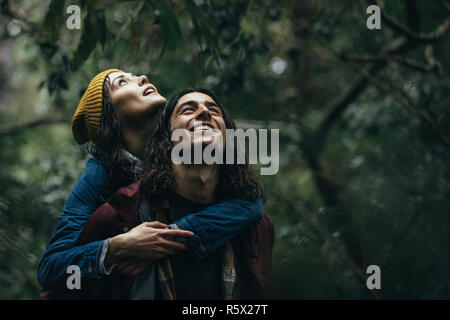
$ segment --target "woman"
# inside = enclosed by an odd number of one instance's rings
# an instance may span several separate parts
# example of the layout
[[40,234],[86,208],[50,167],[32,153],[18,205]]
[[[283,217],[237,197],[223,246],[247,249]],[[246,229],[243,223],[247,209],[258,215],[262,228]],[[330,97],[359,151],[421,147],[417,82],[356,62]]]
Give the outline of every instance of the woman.
[[[157,112],[167,102],[145,76],[138,76],[115,69],[109,69],[98,74],[91,81],[79,104],[72,121],[72,130],[76,141],[80,144],[91,142],[90,152],[94,157],[87,161],[86,170],[72,190],[65,204],[64,210],[40,260],[38,268],[38,280],[44,289],[66,288],[67,268],[71,265],[79,265],[82,278],[97,278],[111,271],[98,266],[99,257],[108,250],[108,239],[101,239],[78,247],[77,242],[91,214],[117,190],[135,181],[142,170],[141,163],[147,141],[153,130]],[[188,246],[198,257],[206,256],[230,240],[241,231],[259,222],[263,215],[261,200],[254,202],[236,198],[225,200],[198,213],[186,216],[176,221],[170,226],[174,229],[171,235],[185,238]],[[147,264],[137,263],[131,260],[123,260],[114,267],[126,274],[135,275],[144,270]],[[170,255],[187,248],[175,241],[171,241],[157,247],[157,253],[161,257]],[[220,228],[206,231],[202,229],[202,221],[221,215]],[[147,237],[167,226],[161,223],[155,222],[146,230]],[[234,215],[236,211],[242,212],[239,216]],[[145,236],[141,243],[147,243]]]

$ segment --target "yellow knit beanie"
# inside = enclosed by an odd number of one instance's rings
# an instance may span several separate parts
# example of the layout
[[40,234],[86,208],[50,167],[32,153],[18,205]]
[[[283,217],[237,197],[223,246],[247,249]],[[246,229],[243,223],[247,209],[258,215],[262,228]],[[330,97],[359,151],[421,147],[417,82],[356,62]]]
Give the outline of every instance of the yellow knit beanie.
[[103,101],[103,86],[105,78],[112,72],[123,72],[122,70],[116,69],[108,69],[96,75],[90,82],[78,105],[77,109],[72,119],[72,130],[74,137],[78,144],[83,144],[93,139],[99,130],[101,124]]

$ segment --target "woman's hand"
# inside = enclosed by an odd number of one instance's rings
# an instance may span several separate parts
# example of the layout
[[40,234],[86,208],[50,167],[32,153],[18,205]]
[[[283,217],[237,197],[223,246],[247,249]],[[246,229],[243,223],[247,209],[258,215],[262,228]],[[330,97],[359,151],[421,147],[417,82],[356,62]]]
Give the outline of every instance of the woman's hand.
[[145,259],[147,260],[139,259],[127,259],[121,261],[116,265],[115,270],[125,275],[130,276],[136,276],[139,274],[151,265],[156,260],[154,259]]
[[156,221],[154,222],[144,222],[126,233],[114,237],[109,240],[109,245],[105,260],[105,265],[113,264],[123,259],[127,258],[145,260],[153,259],[154,260],[167,257],[181,251],[188,250],[187,246],[174,240],[176,237],[187,238],[191,237],[195,234],[189,231],[177,229],[169,229],[166,224]]

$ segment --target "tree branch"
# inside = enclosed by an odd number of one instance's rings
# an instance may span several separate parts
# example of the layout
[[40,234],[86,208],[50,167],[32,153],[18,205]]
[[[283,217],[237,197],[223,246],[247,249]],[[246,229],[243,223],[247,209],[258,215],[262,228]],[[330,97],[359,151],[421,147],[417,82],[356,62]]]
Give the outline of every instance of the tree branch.
[[37,31],[37,27],[35,24],[28,20],[27,16],[23,14],[20,14],[19,11],[14,8],[11,8],[11,3],[8,2],[3,6],[0,9],[0,13],[7,17],[16,21],[19,23],[25,32],[33,33],[36,29]]
[[412,41],[415,41],[425,43],[433,43],[443,38],[447,34],[450,29],[450,17],[444,20],[444,21],[434,32],[428,33],[417,33],[411,30],[407,27],[401,24],[387,14],[384,10],[384,2],[378,0],[369,1],[379,6],[381,10],[381,14],[385,24],[394,31],[401,34],[405,36]]
[[57,118],[41,118],[43,119],[39,119],[30,121],[20,124],[2,128],[0,128],[0,135],[14,135],[19,133],[23,131],[24,130],[33,128],[38,127],[44,125],[56,124],[65,123],[67,122],[67,119]]
[[439,2],[444,9],[447,13],[448,14],[450,14],[450,5],[442,0],[439,1]]
[[[336,241],[338,238],[329,237],[327,233],[314,221],[297,206],[295,202],[280,195],[275,193],[271,193],[267,196],[282,205],[286,206],[288,210],[297,215],[305,221],[322,240],[323,242],[327,242],[337,250],[338,250],[338,242]],[[362,269],[353,260],[348,251],[344,251],[343,257],[344,261],[354,272],[360,279],[364,287],[366,280],[366,275]],[[371,293],[374,297],[374,298],[379,299],[380,297],[374,289]]]
[[415,32],[419,32],[420,30],[420,16],[418,11],[417,4],[415,0],[406,0],[405,6],[406,8],[408,26],[411,30]]
[[416,70],[423,72],[429,72],[436,71],[442,78],[443,74],[443,71],[441,63],[435,59],[432,55],[427,59],[430,64],[426,65],[412,59],[409,59],[399,55],[389,55],[379,56],[363,55],[345,54],[341,56],[341,59],[345,61],[360,62],[366,62],[389,61],[394,61]]
[[[331,102],[325,113],[324,119],[323,119],[318,131],[319,136],[321,136],[323,141],[327,133],[335,121],[345,110],[366,88],[369,80],[364,76],[357,80],[335,100]],[[386,50],[385,55],[392,55],[400,54],[413,48],[417,43],[407,42],[402,42],[391,48]],[[367,73],[375,75],[387,65],[387,60],[374,61],[374,62],[368,70]],[[337,57],[342,59],[342,55],[329,44],[321,35],[317,34],[317,39],[323,43],[325,47],[333,53]]]
[[120,39],[120,38],[122,35],[133,21],[136,20],[140,12],[144,6],[145,2],[146,1],[140,1],[134,10],[129,12],[129,15],[127,19],[123,25],[121,27],[117,33],[115,37],[116,40]]
[[348,65],[361,74],[377,88],[393,97],[396,100],[407,110],[411,113],[415,115],[428,126],[429,126],[438,139],[442,142],[447,146],[450,147],[450,139],[444,135],[438,124],[428,117],[417,107],[413,103],[402,90],[397,88],[392,84],[386,84],[386,81],[380,79],[375,75],[371,73],[368,73],[357,66],[351,63]]

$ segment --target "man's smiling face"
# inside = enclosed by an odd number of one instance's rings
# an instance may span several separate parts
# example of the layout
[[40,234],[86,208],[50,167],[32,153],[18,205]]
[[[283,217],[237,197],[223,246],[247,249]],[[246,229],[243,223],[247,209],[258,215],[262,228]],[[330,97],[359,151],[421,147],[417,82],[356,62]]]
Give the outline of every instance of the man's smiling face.
[[171,131],[178,129],[188,130],[193,144],[199,143],[208,144],[220,137],[225,143],[225,138],[226,126],[223,118],[223,114],[221,109],[215,101],[209,95],[199,92],[193,92],[185,95],[180,98],[172,113],[170,120]]

